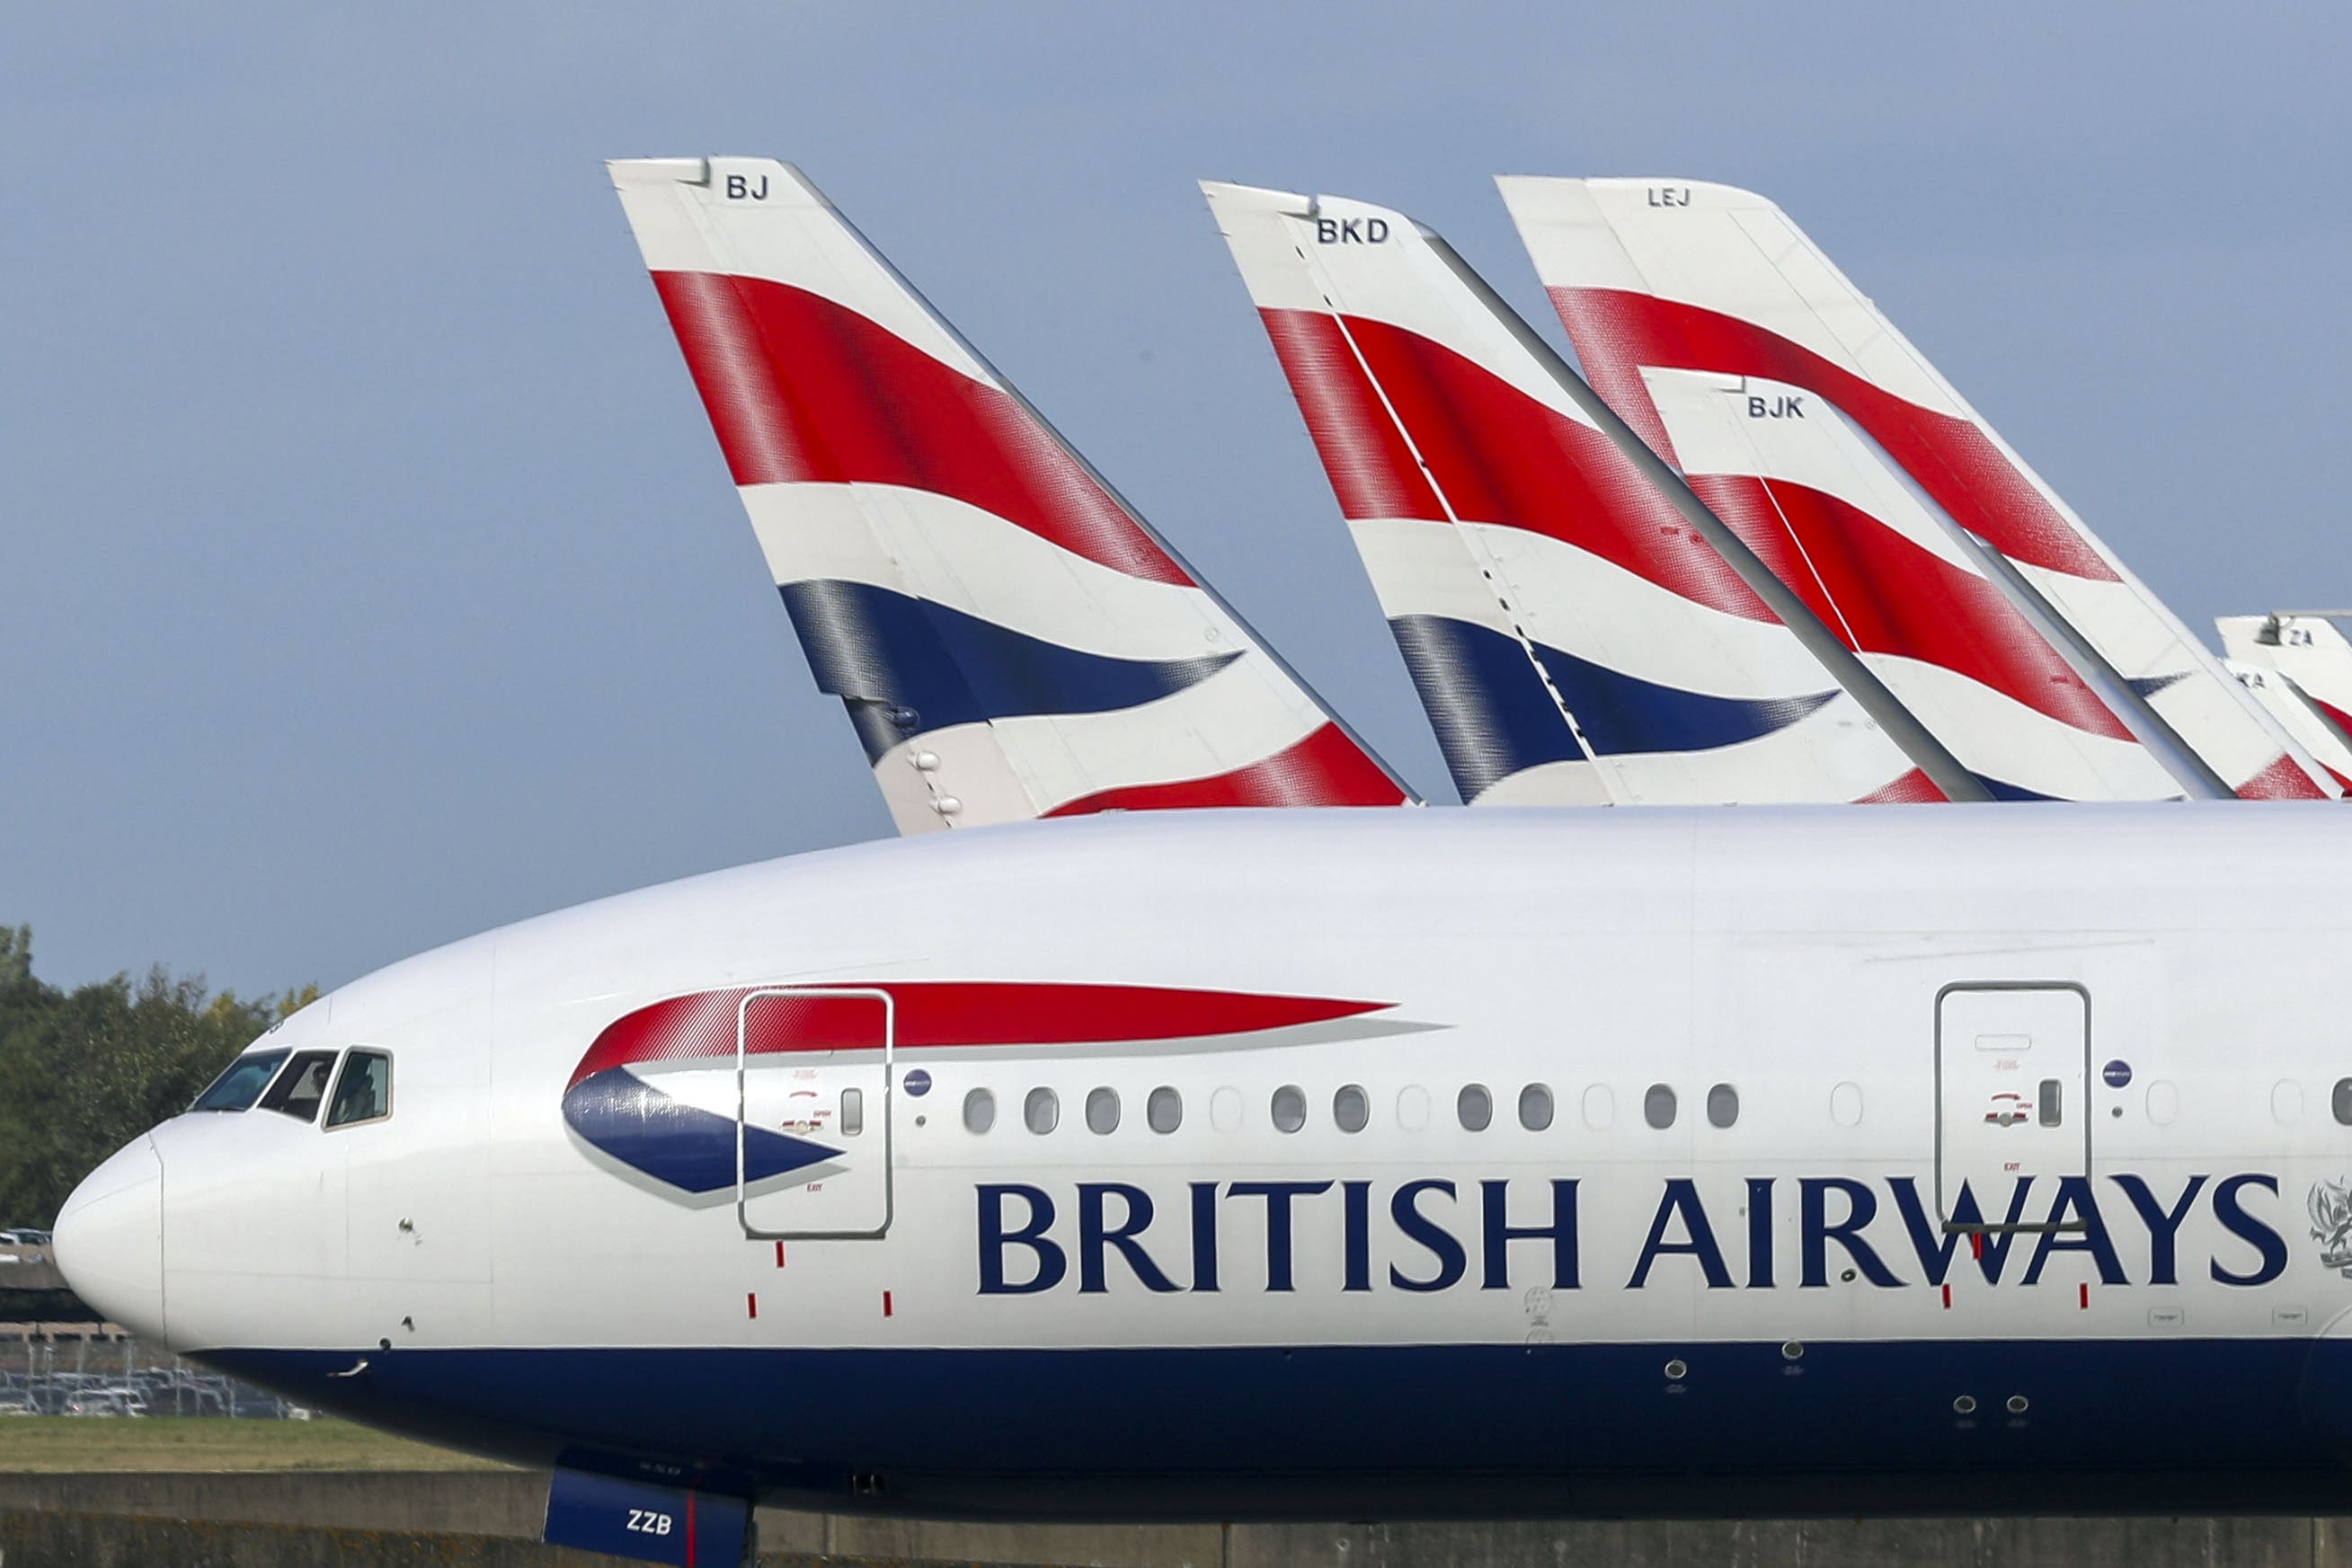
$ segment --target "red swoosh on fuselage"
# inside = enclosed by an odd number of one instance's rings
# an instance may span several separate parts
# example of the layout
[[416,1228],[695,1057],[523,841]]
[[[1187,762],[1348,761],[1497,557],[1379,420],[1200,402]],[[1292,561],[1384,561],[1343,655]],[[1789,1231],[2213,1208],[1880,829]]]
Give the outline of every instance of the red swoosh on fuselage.
[[[1254,1032],[1337,1019],[1391,1009],[1394,1003],[1133,986],[1036,982],[844,980],[811,983],[809,988],[882,991],[893,999],[896,1048],[1131,1042]],[[738,1018],[745,998],[769,988],[747,987],[701,992],[661,1000],[626,1014],[603,1030],[575,1069],[567,1087],[600,1071],[647,1062],[734,1055]],[[882,1004],[872,996],[779,997],[748,1014],[748,1055],[867,1048],[879,1044]]]

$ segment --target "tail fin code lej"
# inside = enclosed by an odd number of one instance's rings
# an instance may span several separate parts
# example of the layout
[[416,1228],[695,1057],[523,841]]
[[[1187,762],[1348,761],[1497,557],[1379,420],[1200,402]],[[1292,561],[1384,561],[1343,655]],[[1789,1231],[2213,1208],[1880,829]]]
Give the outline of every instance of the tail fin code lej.
[[1969,536],[1997,552],[2140,703],[2143,725],[2158,732],[2187,789],[2252,798],[2335,796],[2339,787],[2273,721],[1776,205],[1748,192],[1697,182],[1512,178],[1498,181],[1505,202],[1587,371],[1603,395],[1664,454],[1678,444],[1653,393],[1663,373],[1750,379],[1830,403]]

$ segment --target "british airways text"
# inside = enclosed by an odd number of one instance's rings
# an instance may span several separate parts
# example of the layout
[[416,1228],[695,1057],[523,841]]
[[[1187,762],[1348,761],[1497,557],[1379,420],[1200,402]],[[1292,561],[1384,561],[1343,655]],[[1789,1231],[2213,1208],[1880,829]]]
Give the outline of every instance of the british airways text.
[[[2189,1175],[2159,1185],[2135,1174],[2018,1179],[1991,1215],[1964,1184],[1946,1229],[1929,1178],[1754,1177],[1707,1202],[1693,1178],[1666,1178],[1655,1195],[1643,1242],[1618,1257],[1588,1256],[1583,1243],[1585,1186],[1577,1179],[1418,1179],[1392,1185],[1358,1179],[1194,1181],[1175,1202],[1124,1182],[1082,1182],[1054,1190],[1021,1182],[977,1186],[979,1294],[1024,1295],[1073,1288],[1077,1293],[1332,1290],[1347,1292],[1606,1287],[1642,1291],[1681,1273],[1711,1290],[1819,1288],[1858,1279],[1876,1287],[1939,1286],[1967,1270],[1991,1284],[2039,1285],[2054,1259],[2082,1258],[2104,1285],[2179,1285],[2184,1273],[2236,1288],[2266,1285],[2285,1271],[2289,1248],[2277,1228],[2256,1211],[2279,1198],[2273,1174]],[[1246,1257],[1220,1244],[1220,1232],[1243,1209],[1264,1247]],[[2183,1255],[2181,1232],[2201,1215],[2210,1220],[2194,1256]],[[1326,1247],[1301,1248],[1300,1239],[1318,1230],[1340,1240],[1335,1273]],[[1309,1251],[1326,1260],[1310,1275],[1300,1260]]]

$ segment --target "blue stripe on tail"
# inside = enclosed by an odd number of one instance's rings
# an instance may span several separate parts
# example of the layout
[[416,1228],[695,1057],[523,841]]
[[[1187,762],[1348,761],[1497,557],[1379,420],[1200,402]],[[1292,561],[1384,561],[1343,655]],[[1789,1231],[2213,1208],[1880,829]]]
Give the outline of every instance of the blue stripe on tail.
[[872,760],[908,736],[958,725],[1025,716],[1097,713],[1134,707],[1191,687],[1242,655],[1238,651],[1167,661],[1124,659],[1074,650],[930,601],[866,584],[830,579],[782,584],[780,591],[821,688],[845,700]]
[[[1584,755],[1516,638],[1473,623],[1438,616],[1407,615],[1390,622],[1460,792],[1469,800],[1511,775],[1545,763],[1581,760]],[[1596,756],[1699,752],[1760,738],[1809,716],[1837,695],[1835,689],[1780,698],[1748,699],[1714,696],[1643,680],[1538,643],[1535,654]]]
[[1758,739],[1807,717],[1837,696],[1837,689],[1766,699],[1725,698],[1649,682],[1538,643],[1536,652],[1591,747],[1600,756],[1706,751]]
[[1580,760],[1583,755],[1517,640],[1468,622],[1430,614],[1392,617],[1390,624],[1461,797],[1468,802],[1504,779],[1545,763]]

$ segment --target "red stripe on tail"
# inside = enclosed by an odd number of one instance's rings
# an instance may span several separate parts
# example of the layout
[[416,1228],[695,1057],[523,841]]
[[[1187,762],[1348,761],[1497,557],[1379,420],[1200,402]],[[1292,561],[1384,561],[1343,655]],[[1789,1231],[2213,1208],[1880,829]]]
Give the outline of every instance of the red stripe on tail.
[[[1736,573],[1597,429],[1545,406],[1486,369],[1420,334],[1381,321],[1354,317],[1340,319],[1314,312],[1262,310],[1347,515],[1445,520],[1447,514],[1393,430],[1400,421],[1455,518],[1519,528],[1583,549],[1688,600],[1756,621],[1774,617]],[[1397,417],[1391,422],[1356,363],[1358,352]]]
[[2079,730],[2122,741],[2135,738],[2124,724],[1990,581],[1927,550],[1870,515],[1831,495],[1786,481],[1739,476],[1692,476],[1693,488],[1842,641],[1858,652],[1910,658],[1952,671]]
[[1327,724],[1294,745],[1242,768],[1208,777],[1111,789],[1067,801],[1045,813],[1048,817],[1066,817],[1118,810],[1164,810],[1244,807],[1398,806],[1405,798],[1392,780],[1338,726]]
[[1855,803],[1927,803],[1946,801],[1948,798],[1937,789],[1922,770],[1916,768],[1873,793],[1860,798]]
[[1321,313],[1263,308],[1260,316],[1291,386],[1344,516],[1352,518],[1386,517],[1444,520],[1447,515],[1335,320]]
[[814,293],[769,280],[700,273],[659,272],[652,275],[738,486],[794,481],[889,485],[938,493],[994,514],[1100,565],[1150,580],[1189,586],[1192,581],[1066,450],[1008,394],[946,365],[858,313]]
[[1593,386],[1669,460],[1671,449],[1640,375],[1643,367],[1758,376],[1791,383],[1830,400],[1864,429],[1954,518],[2013,559],[2079,578],[2116,581],[2116,571],[1988,436],[1972,423],[1915,405],[1769,330],[1733,317],[1643,293],[1604,288],[1551,288],[1552,300]]
[[2288,756],[2282,753],[2264,768],[2235,787],[2235,795],[2244,800],[2317,800],[2329,798],[2322,787]]

